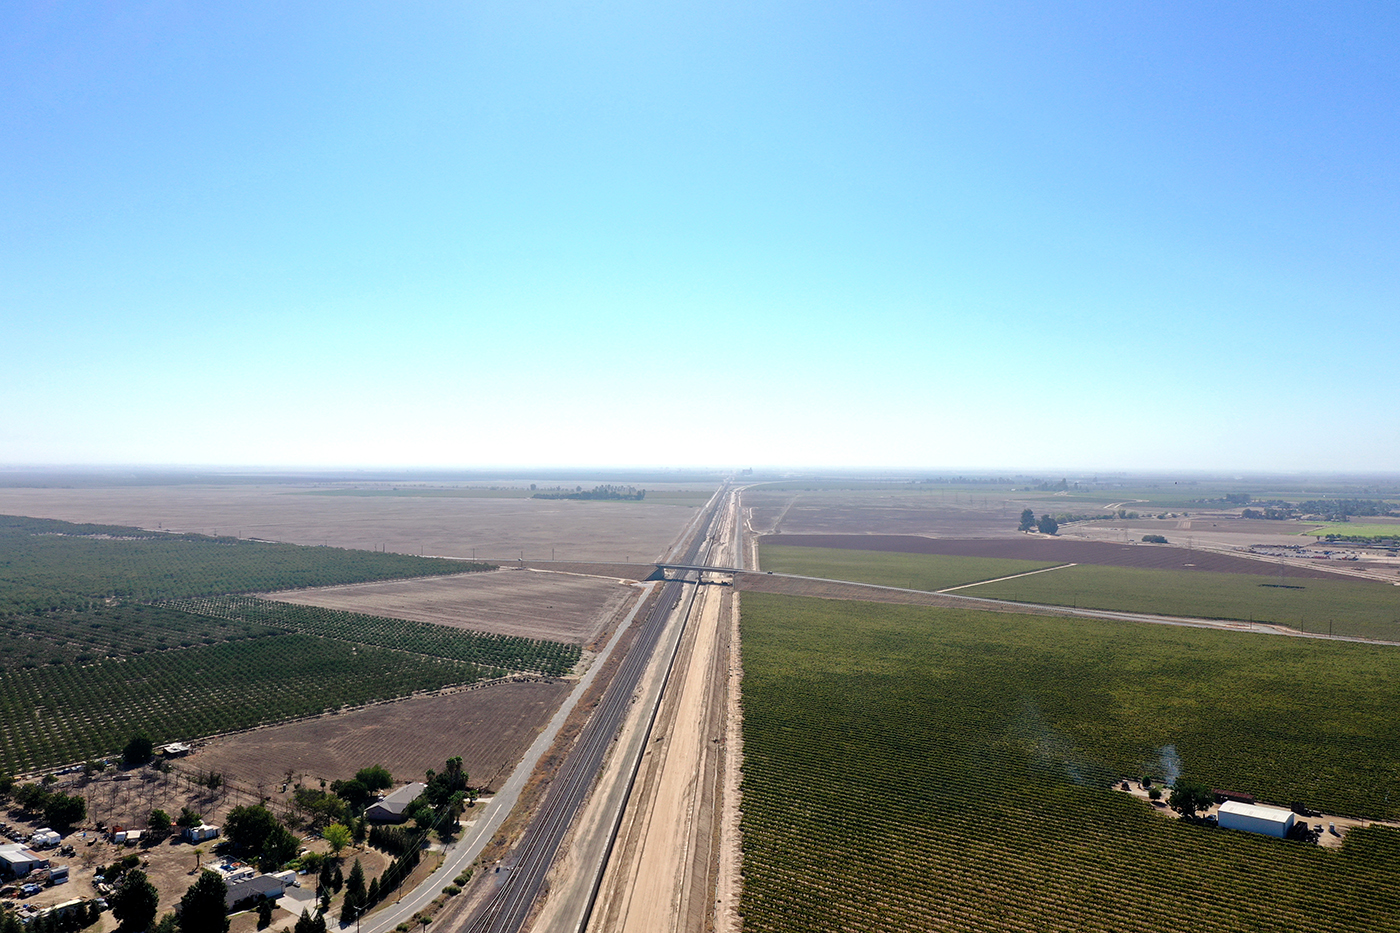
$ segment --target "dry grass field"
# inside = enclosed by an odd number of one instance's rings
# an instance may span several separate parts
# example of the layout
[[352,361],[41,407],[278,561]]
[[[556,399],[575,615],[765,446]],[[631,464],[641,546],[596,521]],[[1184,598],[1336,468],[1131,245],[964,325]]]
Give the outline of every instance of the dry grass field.
[[345,496],[312,495],[310,486],[175,485],[60,488],[0,487],[0,513],[198,533],[232,535],[283,542],[461,558],[590,560],[602,561],[651,560],[664,553],[695,513],[695,506],[685,499],[635,503],[629,502],[536,500],[519,498]]
[[808,534],[856,533],[1003,537],[1016,535],[1016,523],[1022,504],[995,493],[982,494],[933,488],[923,492],[904,488],[889,491],[828,489],[820,490],[766,489],[759,487],[744,491],[743,501],[752,530],[759,533]]
[[[1273,576],[1279,573],[1278,565],[1270,562],[1216,552],[1158,545],[1075,540],[1060,537],[1017,535],[1008,539],[967,539],[885,535],[786,535],[764,536],[759,546],[832,548],[845,550],[1007,559],[1127,567]],[[1287,576],[1323,579],[1338,579],[1323,568],[1288,567]]]
[[382,763],[398,780],[421,780],[426,768],[440,769],[447,758],[460,755],[473,784],[495,787],[505,778],[570,689],[569,682],[524,682],[498,684],[456,692],[381,704],[214,739],[181,762],[181,768],[223,773],[242,788],[279,785],[289,770],[306,783],[350,778],[361,767]]
[[430,623],[477,631],[588,645],[594,641],[638,592],[638,587],[603,577],[509,569],[492,572],[317,588],[268,594],[268,598],[280,601]]

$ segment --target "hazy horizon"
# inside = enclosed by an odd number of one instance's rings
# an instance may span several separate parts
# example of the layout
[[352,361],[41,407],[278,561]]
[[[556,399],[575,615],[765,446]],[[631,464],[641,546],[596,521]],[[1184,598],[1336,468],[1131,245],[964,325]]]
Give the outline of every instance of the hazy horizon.
[[780,3],[646,7],[625,4],[195,5],[162,0],[134,7],[13,3],[0,10],[0,159],[0,334],[10,352],[0,414],[0,463],[446,468],[469,464],[809,464],[820,469],[928,470],[926,464],[1060,462],[1065,469],[1372,473],[1400,467],[1400,368],[1385,362],[1400,336],[1400,75],[1400,9],[1373,5],[1181,4],[1174,7]]

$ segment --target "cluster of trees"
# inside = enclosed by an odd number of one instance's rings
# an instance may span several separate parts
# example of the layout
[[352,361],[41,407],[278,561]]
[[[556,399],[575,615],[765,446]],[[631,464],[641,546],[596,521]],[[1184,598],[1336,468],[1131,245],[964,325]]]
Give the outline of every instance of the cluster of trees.
[[[227,886],[221,875],[205,869],[181,898],[179,912],[168,912],[156,922],[159,905],[159,892],[140,868],[129,867],[122,870],[114,891],[107,899],[114,916],[119,922],[117,933],[138,933],[149,929],[153,933],[228,933],[229,923],[226,908]],[[108,867],[103,878],[111,884],[113,874],[124,862]]]
[[604,485],[595,486],[591,491],[584,491],[580,485],[573,491],[537,492],[530,498],[545,499],[631,501],[640,501],[644,499],[647,490],[626,486]]
[[25,811],[32,814],[42,813],[44,821],[53,828],[62,832],[86,818],[88,806],[82,797],[49,790],[38,784],[28,783],[13,788],[13,779],[8,779],[12,789],[14,802]]
[[1294,517],[1295,513],[1292,509],[1275,507],[1270,506],[1260,510],[1247,508],[1242,510],[1241,517],[1247,519],[1276,520],[1285,520]]
[[1397,508],[1392,504],[1383,500],[1376,500],[1344,498],[1340,499],[1310,500],[1297,504],[1297,511],[1303,514],[1320,516],[1331,521],[1348,521],[1351,516],[1361,517],[1390,516],[1397,514]]
[[376,765],[359,770],[353,779],[333,781],[330,786],[331,792],[344,801],[347,807],[354,812],[362,812],[374,798],[377,791],[385,790],[393,786],[393,778],[389,771],[382,766]]
[[296,856],[300,844],[298,838],[289,831],[271,812],[261,805],[246,805],[233,808],[224,822],[223,832],[234,850],[252,860],[256,860],[263,871],[276,870]]
[[1044,534],[1053,535],[1058,533],[1059,523],[1054,516],[1047,513],[1042,515],[1037,519],[1032,509],[1026,508],[1021,514],[1018,530],[1025,532],[1034,529]]

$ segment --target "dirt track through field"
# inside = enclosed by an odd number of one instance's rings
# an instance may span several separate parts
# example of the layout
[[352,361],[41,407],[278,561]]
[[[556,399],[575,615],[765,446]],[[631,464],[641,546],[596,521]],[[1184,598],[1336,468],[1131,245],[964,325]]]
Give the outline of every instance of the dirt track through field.
[[[1193,570],[1232,574],[1279,575],[1278,563],[1216,552],[1157,545],[1082,541],[1040,536],[1026,536],[1002,539],[972,538],[931,538],[908,535],[783,535],[764,536],[761,543],[786,546],[952,556],[1000,558],[1168,570]],[[1285,574],[1290,577],[1320,579],[1338,579],[1341,575],[1316,568],[1289,566]]]

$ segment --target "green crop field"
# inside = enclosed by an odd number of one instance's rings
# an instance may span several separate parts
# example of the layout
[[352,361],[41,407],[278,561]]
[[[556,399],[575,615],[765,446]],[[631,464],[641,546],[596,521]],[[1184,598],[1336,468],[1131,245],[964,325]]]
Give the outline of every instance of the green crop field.
[[159,743],[229,731],[479,679],[484,672],[475,665],[303,635],[284,635],[229,644],[162,652],[125,660],[107,660],[83,666],[63,665],[0,674],[0,772],[17,772],[107,755],[119,751],[134,732],[141,729]]
[[959,592],[964,595],[1048,604],[1217,619],[1276,623],[1312,632],[1400,640],[1400,587],[1365,580],[1299,578],[1079,565],[1041,574],[977,586]]
[[743,594],[744,705],[743,918],[749,931],[864,930],[1095,931],[1400,931],[1400,830],[1382,827],[1353,830],[1337,851],[1171,820],[1108,785],[1121,776],[1163,772],[1163,758],[1174,751],[1189,778],[1254,793],[1267,802],[1301,800],[1320,809],[1372,817],[1400,817],[1400,650],[1386,647],[1274,638],[1208,631]]
[[515,636],[469,632],[438,625],[240,596],[230,596],[172,601],[169,605],[196,616],[207,616],[220,625],[236,624],[235,628],[274,629],[397,649],[436,658],[469,662],[502,671],[526,671],[561,677],[577,663],[581,655],[580,646]]
[[263,544],[191,535],[155,535],[136,529],[0,517],[0,772],[31,770],[116,753],[135,730],[144,730],[158,743],[223,732],[518,671],[557,675],[567,672],[579,659],[579,647],[225,594],[230,592],[485,570],[489,565],[329,548]]
[[923,590],[934,590],[1056,566],[1052,563],[1005,559],[913,554],[783,546],[765,543],[760,546],[760,565],[763,570],[809,576]]
[[1391,538],[1400,537],[1400,523],[1330,522],[1308,526],[1306,530],[1296,532],[1300,535],[1322,537],[1333,535],[1344,537]]
[[87,608],[96,600],[111,597],[137,599],[199,596],[460,573],[495,569],[487,564],[368,551],[292,545],[189,534],[162,534],[121,526],[79,525],[51,520],[0,515],[0,612]]

